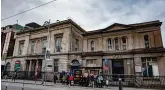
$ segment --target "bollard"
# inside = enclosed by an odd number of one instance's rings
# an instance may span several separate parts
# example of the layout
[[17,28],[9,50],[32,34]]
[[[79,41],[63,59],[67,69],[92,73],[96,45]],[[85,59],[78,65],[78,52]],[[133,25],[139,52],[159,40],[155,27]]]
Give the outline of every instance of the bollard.
[[8,84],[9,83],[7,78],[7,82],[6,85],[5,90],[7,90]]
[[24,90],[24,81],[26,80],[23,80],[23,83],[22,90]]
[[122,81],[120,77],[119,80],[119,90],[122,90]]
[[92,81],[93,89],[94,87],[94,81]]

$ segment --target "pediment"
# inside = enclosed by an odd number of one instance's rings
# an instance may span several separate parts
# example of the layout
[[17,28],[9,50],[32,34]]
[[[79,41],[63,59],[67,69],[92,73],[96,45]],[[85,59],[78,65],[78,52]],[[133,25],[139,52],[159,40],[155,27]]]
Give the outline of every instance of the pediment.
[[118,30],[131,28],[131,26],[123,24],[113,23],[115,24],[113,24],[106,28],[106,31]]

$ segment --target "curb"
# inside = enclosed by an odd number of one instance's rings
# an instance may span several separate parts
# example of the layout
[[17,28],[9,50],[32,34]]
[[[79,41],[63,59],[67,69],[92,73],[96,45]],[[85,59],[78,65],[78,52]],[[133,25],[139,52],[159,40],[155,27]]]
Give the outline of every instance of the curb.
[[[25,84],[29,84],[36,85],[43,85],[43,84],[31,83],[23,83]],[[19,83],[23,84],[22,82],[9,82],[12,83]],[[47,86],[54,86],[52,85],[44,85]],[[0,81],[3,82],[8,82],[6,81]]]

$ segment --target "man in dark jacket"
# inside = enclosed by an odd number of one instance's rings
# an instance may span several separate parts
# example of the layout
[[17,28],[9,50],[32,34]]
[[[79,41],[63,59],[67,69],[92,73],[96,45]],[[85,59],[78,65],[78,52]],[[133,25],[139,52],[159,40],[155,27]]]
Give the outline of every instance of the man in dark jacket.
[[56,74],[54,74],[54,84],[56,84],[56,80],[58,80],[58,78]]

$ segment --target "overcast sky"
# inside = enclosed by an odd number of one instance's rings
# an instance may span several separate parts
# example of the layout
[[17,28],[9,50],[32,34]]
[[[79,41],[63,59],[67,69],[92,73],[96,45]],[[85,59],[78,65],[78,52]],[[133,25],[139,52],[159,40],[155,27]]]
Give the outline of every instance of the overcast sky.
[[[18,23],[24,26],[27,23],[31,22],[35,22],[41,25],[43,25],[44,21],[51,19],[51,23],[56,22],[56,20],[64,20],[68,18],[68,17],[72,19],[83,28],[88,31],[96,29],[104,28],[114,23],[119,23],[128,24],[144,22],[148,21],[159,20],[163,22],[164,22],[161,27],[164,45],[165,47],[165,0],[114,0],[58,0],[54,2],[47,5],[28,12],[1,22],[3,27],[4,26],[10,24],[15,24],[18,19]],[[5,18],[12,15],[16,14],[44,3],[51,1],[52,0],[1,0],[1,19]]]

